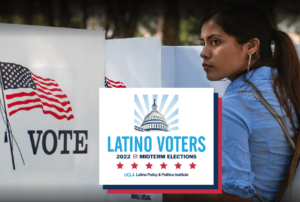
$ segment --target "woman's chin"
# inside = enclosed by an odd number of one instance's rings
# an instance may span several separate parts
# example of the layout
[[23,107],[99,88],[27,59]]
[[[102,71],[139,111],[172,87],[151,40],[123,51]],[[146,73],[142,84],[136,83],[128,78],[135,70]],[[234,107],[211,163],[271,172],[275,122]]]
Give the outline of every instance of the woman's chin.
[[208,73],[205,75],[207,75],[207,79],[211,81],[218,81],[222,79],[223,78],[220,78],[216,75]]

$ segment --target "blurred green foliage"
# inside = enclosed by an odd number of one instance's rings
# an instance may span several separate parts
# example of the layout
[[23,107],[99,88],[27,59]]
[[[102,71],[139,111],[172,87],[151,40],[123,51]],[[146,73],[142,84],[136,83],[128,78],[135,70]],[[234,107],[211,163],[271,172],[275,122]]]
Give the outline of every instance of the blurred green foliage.
[[[248,2],[256,5],[262,8],[267,14],[274,26],[280,29],[287,29],[300,34],[300,1],[298,0],[233,0],[212,0],[208,1],[198,0],[159,0],[147,1],[125,0],[12,0],[8,1],[0,1],[0,23],[26,24],[31,25],[65,27],[84,29],[94,29],[107,30],[107,38],[121,38],[151,36],[157,36],[161,38],[164,45],[200,45],[201,24],[201,20],[209,10],[223,3],[239,1]],[[172,38],[178,38],[173,40],[167,40],[163,37],[168,35],[168,39]]]

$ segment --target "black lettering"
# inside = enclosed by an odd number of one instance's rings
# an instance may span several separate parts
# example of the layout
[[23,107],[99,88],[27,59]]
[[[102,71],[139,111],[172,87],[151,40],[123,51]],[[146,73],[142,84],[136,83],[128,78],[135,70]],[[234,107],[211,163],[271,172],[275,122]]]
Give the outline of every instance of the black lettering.
[[73,151],[74,154],[78,154],[87,153],[88,147],[87,143],[86,145],[85,143],[85,149],[83,150],[79,150],[79,144],[80,144],[82,148],[84,146],[83,139],[85,137],[81,137],[81,139],[79,139],[79,134],[82,133],[85,135],[86,141],[88,138],[88,131],[84,130],[80,130],[76,131],[74,129],[74,132],[76,136],[75,151]]
[[[42,141],[43,149],[46,154],[51,155],[56,151],[57,145],[57,137],[55,132],[51,130],[48,130],[44,133]],[[48,151],[47,147],[46,146],[47,135],[49,135],[47,134],[51,133],[53,138],[53,147],[51,151]]]
[[35,155],[36,155],[40,139],[40,135],[44,132],[40,130],[37,131],[38,135],[37,143],[35,144],[34,140],[34,136],[32,135],[36,132],[33,130],[29,130],[28,133],[30,137],[31,144],[34,156]]
[[67,135],[70,134],[70,138],[72,141],[72,131],[70,130],[61,130],[63,131],[59,131],[58,139],[60,140],[60,137],[62,133],[64,137],[63,141],[64,140],[63,152],[62,150],[61,153],[62,154],[69,154],[69,151],[67,149]]

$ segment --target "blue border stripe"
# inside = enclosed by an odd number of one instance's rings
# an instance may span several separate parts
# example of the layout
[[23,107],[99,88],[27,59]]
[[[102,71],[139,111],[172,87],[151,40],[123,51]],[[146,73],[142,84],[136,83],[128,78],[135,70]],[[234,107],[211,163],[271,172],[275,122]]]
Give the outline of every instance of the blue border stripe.
[[218,186],[218,165],[219,167],[218,160],[218,127],[218,93],[214,93],[214,141],[214,166],[214,185]]
[[212,189],[218,189],[218,186],[216,185],[103,185],[103,189],[140,189],[138,190],[147,189]]
[[214,144],[214,184],[212,185],[103,185],[103,189],[153,189],[209,189],[211,190],[218,189],[218,161],[218,110],[218,94],[214,93]]

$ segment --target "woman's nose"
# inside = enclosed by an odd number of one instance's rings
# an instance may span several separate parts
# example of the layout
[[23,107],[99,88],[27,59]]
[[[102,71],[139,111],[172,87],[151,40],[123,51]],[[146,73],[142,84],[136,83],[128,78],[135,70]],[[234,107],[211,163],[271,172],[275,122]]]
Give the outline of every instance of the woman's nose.
[[210,58],[210,54],[207,48],[208,47],[203,46],[203,48],[200,54],[200,57],[204,59],[209,59]]

